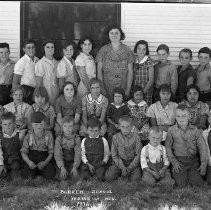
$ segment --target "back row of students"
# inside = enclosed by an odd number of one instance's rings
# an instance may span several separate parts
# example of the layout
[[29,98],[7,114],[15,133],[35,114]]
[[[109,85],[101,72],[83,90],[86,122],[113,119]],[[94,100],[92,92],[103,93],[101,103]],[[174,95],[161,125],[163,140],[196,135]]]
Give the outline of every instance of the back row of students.
[[[86,37],[79,40],[78,46],[81,52],[74,62],[73,56],[76,50],[74,42],[64,43],[63,50],[64,57],[59,62],[54,59],[54,42],[48,41],[43,44],[45,55],[39,60],[35,55],[35,42],[32,40],[26,40],[23,46],[24,56],[16,63],[9,59],[10,50],[8,43],[0,43],[0,102],[3,106],[10,101],[9,95],[11,88],[21,84],[24,89],[24,100],[31,105],[33,103],[32,96],[35,87],[44,86],[48,92],[50,103],[55,106],[55,101],[59,94],[59,90],[62,89],[64,82],[70,81],[77,87],[78,95],[81,98],[89,92],[89,80],[96,77],[96,65],[93,57],[91,54],[93,41]],[[198,52],[199,65],[194,70],[190,63],[192,59],[192,51],[189,49],[182,49],[179,53],[179,59],[181,64],[177,67],[168,60],[169,52],[169,47],[164,44],[159,45],[157,49],[158,62],[152,60],[149,56],[148,42],[141,40],[136,43],[134,50],[134,56],[133,60],[134,64],[133,73],[133,85],[141,86],[145,95],[145,100],[149,105],[156,101],[156,91],[160,85],[166,83],[170,85],[175,101],[179,102],[183,100],[186,87],[191,84],[195,84],[199,87],[200,93],[200,101],[207,102],[210,100],[211,88],[211,71],[210,66],[211,52],[208,47],[201,48]],[[96,61],[99,62],[101,53],[100,51]],[[109,96],[104,89],[104,95]],[[102,81],[105,83],[110,81]],[[110,77],[111,80],[115,78]],[[110,97],[107,98],[111,101]]]

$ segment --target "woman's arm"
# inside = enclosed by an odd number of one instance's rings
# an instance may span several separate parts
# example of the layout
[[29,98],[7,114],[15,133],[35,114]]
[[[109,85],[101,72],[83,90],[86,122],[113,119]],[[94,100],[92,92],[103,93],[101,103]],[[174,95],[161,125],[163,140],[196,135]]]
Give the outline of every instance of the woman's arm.
[[146,93],[152,86],[154,82],[154,67],[152,66],[150,67],[149,68],[149,80],[146,85],[144,89],[144,93]]
[[133,80],[133,63],[129,63],[128,66],[127,82],[127,87],[125,93],[128,97],[129,96],[131,88],[131,87]]
[[77,71],[80,77],[80,79],[87,89],[89,89],[89,79],[86,73],[86,68],[83,66],[76,66]]

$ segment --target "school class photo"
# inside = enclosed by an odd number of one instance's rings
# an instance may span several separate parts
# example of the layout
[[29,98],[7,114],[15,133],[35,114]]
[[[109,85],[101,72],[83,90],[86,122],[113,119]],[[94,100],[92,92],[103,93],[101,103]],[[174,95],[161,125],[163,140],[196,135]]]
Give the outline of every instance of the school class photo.
[[[102,186],[107,189],[112,188],[120,199],[116,204],[112,203],[108,209],[141,209],[141,196],[147,189],[154,193],[162,189],[157,201],[144,203],[147,210],[158,206],[169,194],[178,196],[182,192],[187,194],[194,190],[192,201],[188,196],[185,203],[172,199],[168,204],[191,207],[195,205],[202,209],[208,209],[211,189],[211,82],[211,24],[211,5],[204,2],[196,4],[186,3],[132,3],[120,2],[114,3],[80,2],[76,3],[60,2],[2,2],[0,4],[0,189],[0,201],[9,190],[7,187],[30,186],[33,192],[33,185],[43,181],[47,185],[51,185],[58,189],[91,187]],[[123,200],[140,192],[139,204]],[[24,205],[22,209],[41,209],[27,203],[28,208]],[[194,196],[200,193],[202,203],[198,203]],[[5,201],[5,210],[9,204]]]

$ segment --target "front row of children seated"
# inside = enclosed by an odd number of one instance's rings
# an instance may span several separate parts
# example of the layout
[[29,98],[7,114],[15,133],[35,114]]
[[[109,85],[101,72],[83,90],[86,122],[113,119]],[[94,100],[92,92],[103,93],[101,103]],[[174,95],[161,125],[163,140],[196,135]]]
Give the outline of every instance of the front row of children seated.
[[[0,174],[12,179],[20,176],[25,179],[30,178],[34,178],[38,174],[48,179],[64,180],[70,178],[75,180],[80,179],[87,180],[95,176],[98,180],[111,182],[119,177],[133,181],[137,181],[141,180],[145,183],[152,186],[158,183],[163,185],[170,186],[176,185],[181,186],[193,185],[200,186],[203,184],[203,179],[207,179],[208,184],[211,184],[211,177],[209,161],[210,155],[211,136],[208,132],[208,141],[203,138],[202,132],[194,126],[188,123],[190,114],[186,105],[182,104],[176,108],[176,124],[172,126],[168,129],[165,146],[161,145],[162,137],[162,131],[156,126],[150,128],[148,137],[149,143],[143,148],[140,137],[137,133],[132,131],[132,117],[125,115],[121,116],[119,120],[119,132],[113,136],[111,149],[110,153],[108,143],[106,139],[100,135],[101,124],[99,120],[95,118],[91,118],[87,123],[87,135],[81,140],[79,136],[74,132],[74,118],[67,116],[63,118],[61,127],[62,133],[56,138],[55,143],[51,131],[45,130],[45,115],[41,112],[33,112],[31,116],[31,123],[32,129],[29,130],[24,138],[16,128],[15,123],[15,116],[10,112],[4,113],[1,118],[2,124],[2,133],[0,137],[1,144],[0,153]],[[112,157],[112,162],[108,160]]]

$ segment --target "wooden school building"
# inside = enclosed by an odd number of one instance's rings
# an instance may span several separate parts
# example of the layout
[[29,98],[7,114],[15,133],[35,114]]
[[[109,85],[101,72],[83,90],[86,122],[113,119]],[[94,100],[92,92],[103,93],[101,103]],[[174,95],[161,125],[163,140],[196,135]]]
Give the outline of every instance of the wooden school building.
[[156,49],[159,44],[164,43],[170,47],[170,59],[176,64],[178,64],[178,52],[183,48],[190,48],[194,53],[193,65],[197,65],[197,51],[202,47],[206,46],[211,48],[211,4],[206,4],[202,3],[196,4],[192,1],[185,1],[178,1],[187,3],[166,3],[166,1],[138,3],[134,2],[129,3],[124,1],[115,3],[95,2],[79,2],[75,3],[65,2],[35,2],[31,1],[27,2],[18,1],[14,2],[6,1],[0,1],[0,42],[9,42],[11,49],[11,58],[16,62],[23,53],[21,47],[24,39],[32,38],[35,39],[38,45],[37,50],[37,56],[41,58],[43,54],[41,45],[44,40],[50,39],[55,41],[56,45],[56,49],[55,58],[61,58],[61,45],[64,40],[74,40],[77,42],[84,35],[88,35],[95,40],[95,50],[97,51],[104,42],[105,38],[104,33],[108,25],[113,24],[120,24],[126,35],[125,44],[131,47],[132,51],[135,44],[138,40],[143,39],[149,42],[150,54],[156,59]]

